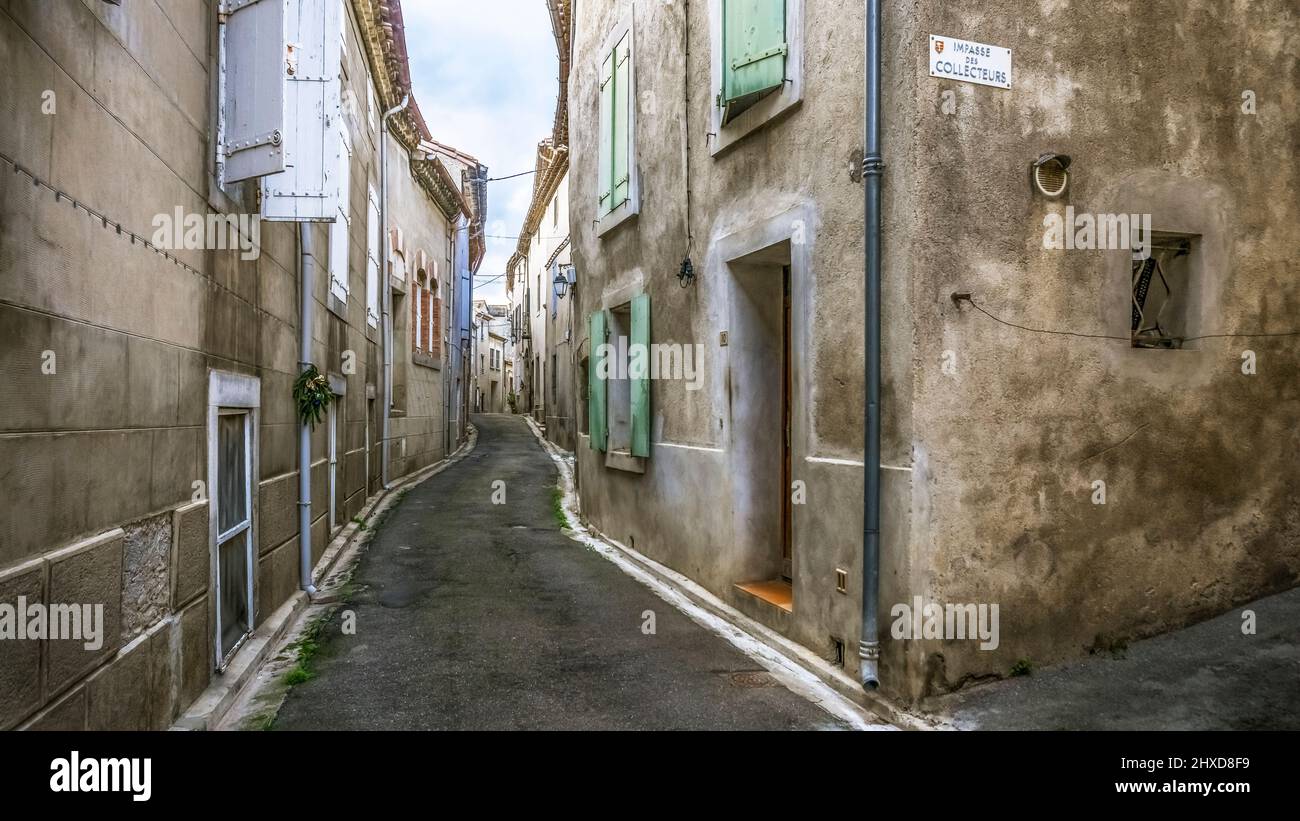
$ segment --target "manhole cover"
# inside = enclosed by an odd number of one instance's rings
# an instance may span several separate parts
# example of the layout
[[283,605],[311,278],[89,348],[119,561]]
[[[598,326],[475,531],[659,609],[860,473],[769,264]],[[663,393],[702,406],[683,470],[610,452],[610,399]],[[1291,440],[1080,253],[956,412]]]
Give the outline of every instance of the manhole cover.
[[773,687],[779,684],[768,671],[741,671],[726,674],[726,678],[735,686],[745,688],[754,688]]

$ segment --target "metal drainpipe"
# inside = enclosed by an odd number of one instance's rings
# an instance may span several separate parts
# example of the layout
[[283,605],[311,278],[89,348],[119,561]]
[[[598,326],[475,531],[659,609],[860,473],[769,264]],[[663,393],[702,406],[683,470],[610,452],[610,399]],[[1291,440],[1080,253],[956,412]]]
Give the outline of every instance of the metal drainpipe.
[[866,0],[865,63],[865,139],[863,165],[864,205],[865,305],[866,309],[865,348],[864,501],[864,523],[862,569],[862,629],[859,650],[861,683],[866,690],[878,688],[879,632],[878,618],[879,598],[879,551],[880,491],[881,275],[881,187],[884,164],[881,152],[880,132],[881,104],[881,0]]
[[[311,439],[310,426],[304,421],[299,428],[299,503],[300,587],[311,596],[317,592],[312,582],[311,511]],[[299,368],[300,372],[311,366],[311,351],[314,308],[313,285],[315,278],[315,269],[311,239],[311,222],[299,222],[300,266]]]
[[388,254],[389,238],[387,200],[387,139],[389,118],[407,107],[410,97],[409,93],[404,96],[399,104],[385,112],[381,119],[380,148],[380,161],[381,261],[380,280],[382,313],[381,330],[383,345],[383,416],[381,428],[381,484],[387,490],[390,485],[390,421],[392,401],[392,369],[393,365],[392,344],[391,293],[388,269]]

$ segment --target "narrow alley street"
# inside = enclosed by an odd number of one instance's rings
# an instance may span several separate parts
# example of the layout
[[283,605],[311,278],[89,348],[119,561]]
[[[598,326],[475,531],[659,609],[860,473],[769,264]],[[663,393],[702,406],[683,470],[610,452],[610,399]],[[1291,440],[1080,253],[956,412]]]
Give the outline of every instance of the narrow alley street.
[[[552,731],[599,731],[585,757],[635,773],[648,757],[657,795],[722,793],[758,770],[738,733],[771,732],[786,783],[941,799],[937,786],[969,774],[1002,807],[1147,793],[1276,801],[1293,779],[1287,732],[1300,724],[1300,0],[1141,3],[739,0],[0,0],[0,737],[8,803],[121,814],[128,805],[190,813],[198,795],[235,812],[280,810],[235,788],[233,762],[251,761],[264,794],[306,810],[425,797],[497,798],[500,773],[461,751],[474,732],[513,763],[511,797],[558,792]],[[387,731],[380,754],[352,754],[364,731]]]
[[[291,689],[274,729],[839,729],[846,725],[814,704],[782,687],[754,661],[670,606],[604,558],[560,533],[554,511],[555,467],[520,415],[479,415],[473,420],[479,432],[477,446],[464,460],[414,488],[383,518],[353,577],[353,597],[332,616],[314,664],[315,677]],[[342,635],[339,616],[347,609],[356,613],[356,635]],[[493,481],[505,481],[506,504],[493,504]],[[654,613],[654,635],[642,632],[648,614]]]

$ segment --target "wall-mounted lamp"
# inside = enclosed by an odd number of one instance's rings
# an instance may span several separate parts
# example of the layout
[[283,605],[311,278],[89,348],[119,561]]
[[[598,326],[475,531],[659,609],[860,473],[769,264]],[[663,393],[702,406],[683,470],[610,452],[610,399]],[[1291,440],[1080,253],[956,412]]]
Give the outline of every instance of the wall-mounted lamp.
[[692,263],[689,256],[686,256],[682,262],[677,276],[679,280],[679,286],[685,288],[692,284],[695,279],[695,275]]
[[1069,180],[1068,168],[1071,164],[1071,157],[1067,155],[1061,155],[1050,153],[1044,153],[1031,165],[1031,175],[1035,189],[1043,196],[1052,199],[1061,197],[1068,188]]
[[570,264],[565,265],[556,265],[553,283],[555,293],[558,298],[563,299],[567,291],[569,286],[574,280],[574,266]]

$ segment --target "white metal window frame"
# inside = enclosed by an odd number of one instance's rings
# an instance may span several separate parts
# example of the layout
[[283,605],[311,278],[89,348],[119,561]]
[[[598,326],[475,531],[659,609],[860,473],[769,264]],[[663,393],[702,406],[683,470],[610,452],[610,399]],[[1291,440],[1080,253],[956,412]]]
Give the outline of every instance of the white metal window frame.
[[[210,574],[212,594],[208,605],[214,633],[214,669],[223,671],[234,654],[253,632],[253,626],[256,622],[255,597],[256,568],[254,558],[257,524],[256,478],[259,474],[257,461],[259,449],[257,445],[260,414],[260,378],[225,371],[210,370],[208,382],[207,434],[207,472],[209,507]],[[218,532],[220,507],[218,422],[221,415],[244,415],[245,478],[244,487],[247,505],[247,518],[224,532]],[[248,571],[245,595],[249,629],[230,648],[222,647],[220,546],[241,535],[245,541],[245,554]]]
[[[725,125],[722,124],[723,109],[714,99],[711,107],[710,154],[715,157],[751,133],[781,117],[801,102],[803,93],[804,0],[786,0],[786,43],[788,48],[785,71],[787,80],[779,91],[774,91],[756,102]],[[716,95],[722,87],[722,44],[723,0],[709,0],[710,58],[710,95]]]

